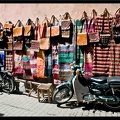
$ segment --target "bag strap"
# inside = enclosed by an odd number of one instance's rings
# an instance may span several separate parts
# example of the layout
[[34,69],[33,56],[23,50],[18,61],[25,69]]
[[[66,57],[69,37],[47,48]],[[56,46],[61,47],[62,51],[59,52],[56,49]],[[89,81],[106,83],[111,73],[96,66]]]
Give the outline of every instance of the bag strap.
[[18,20],[14,27],[24,27],[24,26],[20,20]]

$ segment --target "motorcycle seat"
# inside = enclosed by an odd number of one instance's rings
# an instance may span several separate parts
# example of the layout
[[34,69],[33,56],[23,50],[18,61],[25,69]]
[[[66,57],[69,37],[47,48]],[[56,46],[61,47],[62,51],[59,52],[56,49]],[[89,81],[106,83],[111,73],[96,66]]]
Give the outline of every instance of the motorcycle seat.
[[107,81],[107,77],[103,76],[99,77],[92,77],[88,79],[92,82],[102,83],[106,83]]
[[119,83],[120,85],[120,76],[113,76],[108,78],[108,83]]

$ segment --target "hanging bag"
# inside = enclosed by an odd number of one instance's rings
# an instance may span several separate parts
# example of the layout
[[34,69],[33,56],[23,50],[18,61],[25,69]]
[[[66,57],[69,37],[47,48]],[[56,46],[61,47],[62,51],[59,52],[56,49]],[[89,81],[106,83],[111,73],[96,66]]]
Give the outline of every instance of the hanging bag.
[[64,38],[70,38],[71,37],[72,27],[72,22],[70,14],[67,12],[63,15],[63,17],[61,21],[61,37]]
[[11,36],[13,33],[13,25],[11,21],[8,21],[4,24],[3,29],[3,30],[6,34],[6,36]]
[[99,32],[97,32],[96,33],[94,24],[95,20],[95,16],[97,16],[97,14],[95,10],[93,8],[92,13],[93,17],[90,19],[90,23],[88,27],[88,38],[90,43],[99,42],[100,38]]
[[32,20],[30,19],[29,18],[25,26],[24,27],[24,36],[30,36],[31,35],[32,25]]
[[51,25],[47,27],[47,32],[49,34],[47,34],[49,38],[51,36],[52,37],[60,35],[60,28],[58,19],[53,15],[52,16],[50,22]]
[[[106,47],[110,44],[111,36],[111,30],[110,29],[111,27],[109,19],[110,19],[110,14],[107,9],[106,7],[104,11],[105,12],[101,15],[103,18],[102,25],[102,29],[100,33],[100,44],[102,47]],[[105,27],[105,22],[109,23],[108,24],[108,28],[106,30]]]
[[[86,18],[87,20],[87,15],[85,11],[84,10],[82,17],[80,21],[82,25],[81,30],[80,28],[80,33],[77,33],[77,44],[78,46],[82,46],[87,45],[88,41],[87,37],[88,39],[87,32],[83,32],[84,26],[83,28]],[[76,31],[77,31],[77,30],[76,29]]]
[[114,24],[113,22],[112,29],[112,35],[115,40],[119,40],[120,38],[120,7],[115,13]]
[[[50,47],[50,38],[45,36],[47,35],[46,34],[47,30],[46,31],[47,27],[47,24],[45,23],[41,23],[40,25],[39,23],[38,33],[39,47],[41,50],[48,50]],[[47,19],[47,18],[46,17],[46,19]]]
[[14,28],[13,29],[13,37],[16,37],[23,36],[23,31],[24,27],[21,21],[19,20],[18,20]]

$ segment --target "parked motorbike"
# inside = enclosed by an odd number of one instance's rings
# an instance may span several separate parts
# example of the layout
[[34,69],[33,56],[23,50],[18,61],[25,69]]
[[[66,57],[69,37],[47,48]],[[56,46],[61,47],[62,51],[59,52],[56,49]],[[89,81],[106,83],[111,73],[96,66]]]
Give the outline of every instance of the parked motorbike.
[[75,93],[78,104],[79,103],[93,103],[96,105],[97,103],[101,103],[102,104],[106,107],[111,110],[120,110],[120,77],[118,76],[107,77],[105,76],[99,76],[95,77],[85,78],[83,74],[85,73],[81,70],[80,66],[75,64],[75,62],[74,62],[71,64],[70,65],[73,71],[73,74],[71,75],[69,80],[56,86],[54,93],[52,98],[55,103],[60,105],[61,104],[67,103],[73,96]]
[[15,86],[14,78],[10,72],[8,71],[0,71],[0,86],[3,92],[9,93],[13,93]]

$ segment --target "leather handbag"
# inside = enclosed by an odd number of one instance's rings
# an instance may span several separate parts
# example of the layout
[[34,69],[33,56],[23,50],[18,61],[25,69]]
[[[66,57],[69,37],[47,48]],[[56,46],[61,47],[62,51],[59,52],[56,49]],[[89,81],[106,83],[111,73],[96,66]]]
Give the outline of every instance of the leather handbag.
[[12,50],[13,45],[12,42],[7,42],[8,46],[8,50]]
[[3,29],[3,30],[6,34],[6,36],[11,36],[13,33],[13,25],[11,21],[8,21],[4,24]]
[[88,42],[87,37],[87,33],[78,33],[77,36],[77,44],[78,46],[82,46],[87,45]]
[[58,19],[53,15],[52,15],[50,23],[50,26],[47,27],[47,35],[48,37],[52,36],[52,37],[60,35],[60,28]]
[[13,29],[13,37],[16,37],[23,36],[23,27],[24,27],[21,21],[19,20],[18,20],[14,28]]
[[40,40],[39,38],[40,45],[39,43],[39,48],[42,50],[48,50],[50,47],[50,39],[48,38],[41,38]]
[[48,50],[50,47],[50,38],[48,37],[46,37],[46,23],[42,23],[44,24],[40,24],[39,27],[38,32],[38,36],[39,46],[40,50]]
[[13,44],[13,50],[22,50],[23,48],[23,41],[14,41]]
[[24,27],[24,36],[30,36],[31,34],[32,29],[32,25],[33,23],[31,19],[28,19],[28,20],[25,26]]

